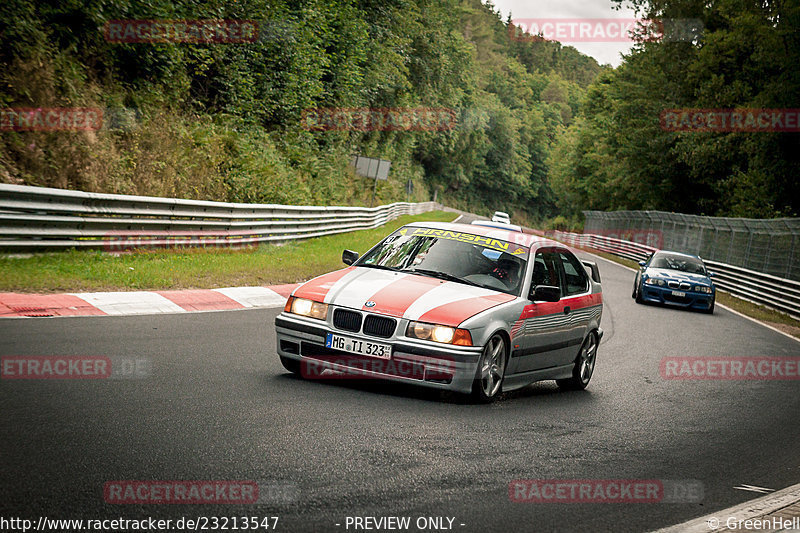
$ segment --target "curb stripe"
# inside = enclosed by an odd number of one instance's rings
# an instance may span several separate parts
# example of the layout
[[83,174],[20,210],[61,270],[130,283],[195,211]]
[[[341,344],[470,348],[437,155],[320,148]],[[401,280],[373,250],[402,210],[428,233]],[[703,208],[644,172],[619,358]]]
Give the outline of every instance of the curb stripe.
[[103,311],[93,306],[76,295],[64,294],[36,294],[0,293],[0,317],[24,317],[49,316],[106,315]]
[[172,291],[156,291],[156,293],[176,304],[186,311],[196,311],[240,309],[245,308],[242,304],[217,291],[211,290],[174,290]]
[[237,303],[246,308],[261,307],[281,307],[286,303],[286,298],[274,291],[265,287],[232,287],[228,288],[212,289],[212,291],[222,294]]
[[187,311],[161,295],[154,292],[144,291],[140,292],[109,292],[72,294],[109,315],[128,315],[162,313],[183,313]]

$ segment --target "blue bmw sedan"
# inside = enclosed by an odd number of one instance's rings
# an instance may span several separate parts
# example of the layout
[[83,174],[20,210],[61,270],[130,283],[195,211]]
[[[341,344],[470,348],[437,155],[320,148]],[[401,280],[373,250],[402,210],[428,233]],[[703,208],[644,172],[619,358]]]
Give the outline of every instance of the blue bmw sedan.
[[632,295],[637,303],[656,303],[700,310],[712,315],[714,310],[716,289],[710,278],[714,275],[709,272],[700,257],[671,251],[656,251],[648,260],[639,262],[640,268],[636,275]]

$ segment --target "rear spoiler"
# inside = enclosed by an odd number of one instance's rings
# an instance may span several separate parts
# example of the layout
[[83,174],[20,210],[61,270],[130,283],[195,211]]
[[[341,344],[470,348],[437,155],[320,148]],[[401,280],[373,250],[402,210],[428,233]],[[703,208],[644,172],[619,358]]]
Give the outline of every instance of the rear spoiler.
[[601,283],[601,280],[598,266],[597,266],[596,262],[581,259],[581,262],[590,274],[593,281],[597,283]]

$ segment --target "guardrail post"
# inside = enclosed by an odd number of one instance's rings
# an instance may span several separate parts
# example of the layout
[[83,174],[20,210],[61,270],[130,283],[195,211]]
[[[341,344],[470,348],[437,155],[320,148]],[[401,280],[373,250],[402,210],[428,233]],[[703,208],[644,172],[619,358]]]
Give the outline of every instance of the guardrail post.
[[769,238],[763,266],[761,270],[768,273],[769,258],[770,256],[773,238],[772,234],[771,236],[770,234]]

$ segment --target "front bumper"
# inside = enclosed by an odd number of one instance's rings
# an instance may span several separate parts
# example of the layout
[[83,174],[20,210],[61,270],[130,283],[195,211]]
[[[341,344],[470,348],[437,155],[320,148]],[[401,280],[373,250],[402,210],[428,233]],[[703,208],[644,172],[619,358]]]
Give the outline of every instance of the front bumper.
[[654,285],[642,284],[641,294],[644,301],[648,302],[693,309],[702,310],[708,310],[714,302],[715,293],[710,294],[691,291],[677,291],[684,293],[684,296],[674,296],[675,289],[667,287],[662,287]]
[[[345,377],[349,379],[377,379],[414,384],[432,388],[467,393],[471,391],[482,349],[481,347],[437,346],[430,342],[394,337],[390,339],[376,338],[334,329],[329,323],[285,313],[281,313],[275,320],[277,336],[277,350],[280,356],[300,362],[300,374],[307,378],[325,379],[329,377]],[[325,347],[328,333],[361,339],[368,341],[392,345],[392,358],[387,360],[358,355]]]

